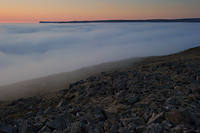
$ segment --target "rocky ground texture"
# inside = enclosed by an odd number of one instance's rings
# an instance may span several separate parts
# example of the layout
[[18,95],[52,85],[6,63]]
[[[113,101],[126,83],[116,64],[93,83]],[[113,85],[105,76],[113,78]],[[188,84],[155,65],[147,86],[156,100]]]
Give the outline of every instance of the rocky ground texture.
[[157,57],[151,57],[128,69],[106,72],[102,72],[99,76],[94,76],[81,80],[69,85],[69,87],[58,92],[52,93],[46,96],[40,95],[28,98],[22,98],[17,100],[0,102],[0,132],[4,133],[51,133],[104,133],[163,133],[167,132],[176,133],[200,133],[200,47],[197,47],[172,55]]

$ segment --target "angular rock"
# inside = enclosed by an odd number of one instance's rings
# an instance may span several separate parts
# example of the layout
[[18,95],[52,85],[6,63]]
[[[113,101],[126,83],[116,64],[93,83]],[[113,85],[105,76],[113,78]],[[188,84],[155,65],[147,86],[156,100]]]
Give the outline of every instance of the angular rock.
[[44,114],[47,114],[52,112],[56,110],[51,106],[47,108],[44,112]]
[[162,120],[162,124],[164,127],[171,128],[174,126],[172,124],[164,120],[163,122]]
[[113,125],[110,129],[110,133],[117,133],[117,129],[118,131],[116,124],[114,127]]
[[200,84],[192,83],[190,83],[190,84],[186,86],[186,88],[192,90],[193,94],[194,93],[200,94]]
[[133,104],[137,102],[138,102],[139,98],[139,95],[136,95],[132,96],[128,98],[128,102],[129,104]]
[[128,124],[128,128],[134,131],[136,130],[137,125],[133,122],[132,122]]
[[124,96],[126,92],[126,90],[123,90],[119,91],[116,95],[116,99],[118,99],[118,100],[122,98],[124,98]]
[[106,120],[106,114],[104,113],[106,113],[103,109],[98,106],[97,105],[94,109],[94,112],[97,118],[101,121]]
[[195,122],[193,120],[193,118],[191,114],[187,109],[183,110],[179,110],[175,109],[171,112],[166,112],[165,115],[165,119],[169,122],[173,124],[174,126],[179,124],[182,123],[191,123]]
[[33,116],[35,116],[35,112],[34,114],[31,110],[31,112],[29,112],[25,114],[23,119],[27,119]]
[[163,129],[164,130],[162,126],[158,123],[150,123],[152,124],[148,125],[148,132],[153,133],[163,133]]
[[84,80],[79,80],[81,81],[78,81],[74,83],[69,85],[69,87],[70,89],[79,84],[83,84],[84,82]]
[[58,105],[57,105],[56,109],[58,109],[60,107],[67,105],[69,102],[67,100],[63,99],[63,101],[62,99]]
[[185,128],[181,125],[178,125],[173,128],[171,130],[178,133],[182,133],[184,129]]
[[140,133],[144,132],[148,129],[145,125],[141,125],[137,127],[136,128],[136,132]]
[[121,133],[131,133],[131,130],[129,128],[126,128],[122,129],[123,130],[119,132]]
[[77,115],[77,112],[80,116],[79,111],[80,113],[81,109],[78,105],[77,107],[72,109],[70,112],[71,114],[76,115]]
[[87,132],[86,129],[87,131],[85,124],[82,122],[77,122],[79,121],[76,122],[71,124],[71,132],[76,133],[83,133]]
[[132,87],[129,87],[129,92],[134,93],[138,93],[139,91],[139,87],[136,85]]
[[67,93],[64,97],[65,99],[69,101],[73,100],[76,96],[79,96],[79,93],[71,94],[72,93]]
[[116,87],[126,87],[127,83],[127,79],[121,79],[116,81],[115,80],[114,85]]
[[174,90],[180,91],[181,90],[181,86],[176,86],[175,85]]
[[143,116],[145,121],[147,121],[149,118],[150,117],[148,113],[146,111]]
[[62,94],[62,96],[65,96],[69,90],[69,88],[66,88],[60,91]]
[[154,115],[150,118],[147,124],[154,123],[161,123],[164,119],[164,112],[162,112],[158,114],[154,116]]
[[13,129],[15,128],[9,127],[0,127],[0,133],[12,133],[17,132]]
[[112,126],[112,122],[110,120],[106,120],[104,123],[104,131],[105,131],[109,130]]
[[169,98],[165,101],[164,105],[169,105],[167,104],[174,105],[178,104],[179,100],[179,98],[175,96],[173,96]]
[[104,132],[104,127],[103,122],[97,122],[99,123],[95,124],[95,128],[100,132]]
[[96,129],[89,128],[88,131],[88,133],[101,133]]
[[29,125],[24,121],[20,123],[20,126],[18,132],[21,133],[34,133],[39,131],[41,127],[38,125]]
[[130,119],[122,119],[120,120],[124,127],[128,126],[129,122],[130,124]]
[[68,123],[74,122],[73,121],[72,115],[68,112],[66,110],[64,113],[60,115],[56,118],[54,120],[50,121],[49,121],[45,124],[52,129],[61,130],[62,130],[68,127]]
[[52,132],[52,130],[45,125],[40,131],[37,132],[39,133],[48,132]]

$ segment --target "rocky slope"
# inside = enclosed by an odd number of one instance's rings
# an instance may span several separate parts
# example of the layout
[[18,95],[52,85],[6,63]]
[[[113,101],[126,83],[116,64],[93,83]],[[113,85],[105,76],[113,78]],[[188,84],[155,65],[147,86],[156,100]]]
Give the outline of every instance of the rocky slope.
[[148,58],[138,63],[132,67],[115,71],[103,72],[97,76],[92,76],[74,83],[70,84],[68,88],[62,90],[56,93],[51,93],[47,95],[38,95],[33,97],[25,98],[7,102],[0,102],[0,113],[0,132],[13,132],[28,133],[32,132],[45,133],[51,132],[58,133],[100,133],[104,132],[111,133],[144,133],[161,133],[165,132],[180,133],[200,133],[200,47],[196,47],[176,54],[165,56]]
[[142,58],[138,57],[136,58],[132,58],[124,60],[99,64],[97,65],[83,68],[70,72],[65,72],[58,74],[51,75],[44,77],[29,80],[16,83],[2,86],[0,86],[0,101],[16,100],[17,99],[21,98],[25,98],[37,95],[38,94],[44,94],[61,90],[65,88],[70,84],[79,80],[84,79],[90,76],[99,75],[102,71],[106,71],[117,70],[121,68],[128,68],[139,61],[140,61],[146,58],[144,57]]

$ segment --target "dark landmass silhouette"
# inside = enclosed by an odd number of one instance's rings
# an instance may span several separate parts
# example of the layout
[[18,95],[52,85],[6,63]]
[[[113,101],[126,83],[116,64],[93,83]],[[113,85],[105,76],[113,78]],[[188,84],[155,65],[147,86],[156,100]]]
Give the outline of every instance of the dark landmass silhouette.
[[156,23],[160,22],[164,22],[165,23],[174,22],[172,23],[177,22],[183,22],[196,23],[200,23],[200,18],[184,18],[182,19],[155,19],[139,20],[101,20],[85,21],[39,21],[39,23],[123,23],[127,22],[125,23],[130,22],[155,22],[153,23],[158,22]]

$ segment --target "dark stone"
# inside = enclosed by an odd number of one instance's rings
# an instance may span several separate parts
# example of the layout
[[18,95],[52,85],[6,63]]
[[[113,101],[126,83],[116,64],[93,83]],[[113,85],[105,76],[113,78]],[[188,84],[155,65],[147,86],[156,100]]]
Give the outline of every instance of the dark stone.
[[162,124],[164,127],[171,128],[174,126],[172,124],[164,120],[163,122],[162,120]]
[[32,112],[29,112],[25,114],[23,120],[24,118],[24,120],[34,116],[34,118],[36,114],[31,111]]
[[88,133],[100,133],[97,129],[89,128],[88,131]]
[[148,125],[148,132],[153,133],[163,133],[163,127],[158,123],[150,123],[152,124]]
[[45,125],[40,131],[37,132],[39,133],[48,132],[52,132],[52,130]]
[[131,130],[135,131],[137,126],[134,122],[132,122],[128,124],[128,126]]
[[14,133],[17,132],[13,129],[15,128],[10,127],[0,127],[0,133]]
[[24,121],[20,123],[20,126],[18,132],[21,133],[35,133],[37,132],[42,128],[38,125],[29,125]]
[[143,125],[138,125],[140,126],[136,127],[136,132],[140,133],[145,132],[148,128],[147,127]]
[[11,103],[6,106],[13,106],[17,104],[19,102],[15,101],[12,101]]
[[79,80],[81,81],[78,81],[74,83],[69,85],[69,87],[70,89],[79,84],[83,84],[84,82],[84,80]]
[[131,133],[131,130],[129,128],[125,128],[119,133]]
[[106,120],[105,122],[104,120],[104,131],[105,131],[109,130],[112,126],[112,122],[110,120]]
[[191,89],[193,93],[195,93],[200,94],[200,84],[192,83],[186,86],[187,89]]
[[69,90],[69,88],[64,88],[66,89],[61,90],[61,92],[63,96],[66,95]]
[[56,118],[53,120],[46,123],[46,125],[52,129],[61,130],[62,130],[68,127],[68,123],[74,122],[73,121],[72,115],[68,112],[66,110],[64,113],[60,115]]
[[85,123],[79,122],[78,121],[76,122],[71,124],[70,129],[71,127],[71,132],[76,133],[86,133],[87,131],[87,126],[86,128]]
[[191,114],[187,109],[183,110],[179,110],[175,109],[171,112],[166,112],[165,114],[165,118],[166,120],[174,125],[177,125],[181,123],[194,123],[194,120]]
[[97,118],[101,121],[107,120],[106,119],[106,114],[104,113],[106,113],[103,109],[98,106],[97,105],[94,109],[94,112]]
[[168,90],[170,87],[170,85],[163,85],[162,88]]
[[126,90],[123,90],[119,91],[116,95],[116,99],[119,99],[117,100],[124,98],[125,94],[126,94]]
[[151,117],[148,122],[147,124],[154,123],[161,123],[164,119],[164,112],[162,112],[158,114]]
[[133,95],[135,96],[130,96],[128,99],[129,104],[136,104],[134,103],[138,102],[139,98],[139,95]]
[[104,126],[103,122],[101,122],[99,121],[96,125],[95,123],[95,128],[100,132],[104,132]]
[[169,104],[174,105],[178,104],[179,100],[179,98],[175,96],[173,96],[169,98],[165,101],[164,105],[168,105]]
[[171,130],[177,133],[182,133],[184,128],[182,125],[178,125],[173,128]]
[[110,129],[110,133],[117,133],[117,129],[118,131],[116,124],[114,127],[113,125]]
[[127,79],[121,79],[116,81],[115,80],[114,85],[116,87],[126,87],[127,85]]
[[56,109],[58,109],[58,108],[69,104],[70,103],[66,100],[65,99],[61,100],[61,102],[57,105]]
[[44,112],[44,114],[50,113],[56,110],[51,106],[47,108]]

